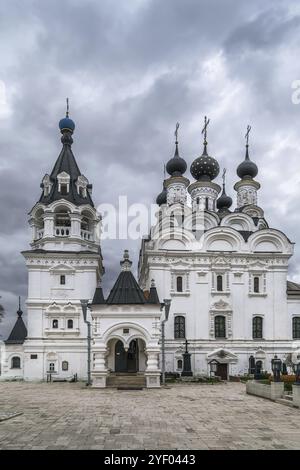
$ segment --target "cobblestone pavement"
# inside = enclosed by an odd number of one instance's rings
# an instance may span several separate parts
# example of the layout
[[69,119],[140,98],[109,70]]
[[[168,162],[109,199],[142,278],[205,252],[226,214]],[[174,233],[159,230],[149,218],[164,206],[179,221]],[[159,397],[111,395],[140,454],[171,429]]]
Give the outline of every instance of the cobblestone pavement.
[[166,389],[135,391],[127,391],[87,389],[83,384],[54,383],[50,384],[16,383],[0,383],[0,411],[3,413],[20,412],[24,414],[0,423],[0,449],[190,449],[300,449],[300,410],[291,408],[257,397],[246,395],[244,384],[232,383],[217,385],[173,385]]

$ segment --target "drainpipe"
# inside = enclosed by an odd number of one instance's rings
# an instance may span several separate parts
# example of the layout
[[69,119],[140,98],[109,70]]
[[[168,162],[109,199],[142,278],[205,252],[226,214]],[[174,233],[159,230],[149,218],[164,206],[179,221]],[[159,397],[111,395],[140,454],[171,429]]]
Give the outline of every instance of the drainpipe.
[[171,299],[164,299],[164,301],[161,305],[161,311],[164,307],[165,311],[165,318],[162,322],[162,333],[161,337],[162,347],[162,384],[165,385],[165,324],[168,319],[171,303]]
[[88,348],[87,353],[87,373],[88,379],[86,385],[89,386],[91,385],[91,365],[90,367],[91,361],[91,322],[87,320],[87,309],[89,306],[89,300],[85,299],[80,299],[83,315],[84,321],[87,325],[87,344]]

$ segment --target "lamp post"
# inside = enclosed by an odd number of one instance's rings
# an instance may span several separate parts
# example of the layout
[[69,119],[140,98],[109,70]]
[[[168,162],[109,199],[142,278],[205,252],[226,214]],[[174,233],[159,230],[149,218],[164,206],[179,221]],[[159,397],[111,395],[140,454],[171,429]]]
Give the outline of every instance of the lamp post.
[[84,321],[87,325],[87,341],[88,345],[87,364],[87,374],[88,378],[87,381],[87,386],[91,385],[91,369],[90,365],[91,359],[91,322],[87,320],[87,309],[89,306],[89,300],[85,299],[80,299],[83,315]]
[[161,311],[164,307],[165,313],[165,318],[162,322],[162,332],[161,336],[162,344],[162,384],[165,385],[165,324],[168,319],[171,303],[171,299],[164,299],[164,301],[161,305]]
[[271,365],[274,377],[274,382],[280,382],[280,376],[282,365],[282,361],[275,355],[273,359],[271,361]]

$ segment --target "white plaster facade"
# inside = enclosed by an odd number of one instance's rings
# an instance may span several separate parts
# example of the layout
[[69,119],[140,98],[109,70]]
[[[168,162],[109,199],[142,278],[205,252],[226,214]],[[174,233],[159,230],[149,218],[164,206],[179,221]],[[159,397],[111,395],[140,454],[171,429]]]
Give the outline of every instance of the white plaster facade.
[[[300,295],[287,295],[288,264],[293,252],[293,245],[284,233],[268,226],[261,208],[257,206],[257,191],[259,184],[252,179],[243,180],[235,185],[238,195],[237,211],[221,213],[216,210],[216,200],[221,188],[216,183],[200,181],[189,184],[189,179],[174,175],[164,182],[167,193],[166,203],[161,205],[155,226],[151,228],[150,237],[142,242],[139,265],[139,279],[142,290],[149,290],[153,279],[157,288],[159,299],[172,299],[170,314],[166,326],[166,370],[170,372],[182,372],[184,341],[188,339],[193,374],[210,374],[210,362],[216,360],[224,369],[226,376],[247,373],[250,355],[261,362],[263,370],[270,370],[270,362],[275,353],[284,358],[288,354],[295,356],[300,350],[300,338],[293,338],[292,318],[300,318]],[[67,197],[72,188],[80,198],[86,198],[90,192],[88,181],[82,174],[74,181],[66,171],[59,171],[56,180],[47,175],[42,179],[44,198],[50,197],[55,187],[61,195],[48,202],[39,201],[30,212],[30,225],[32,229],[31,249],[23,253],[28,270],[28,290],[27,309],[28,315],[27,338],[22,345],[7,345],[2,352],[2,378],[23,378],[27,380],[45,380],[49,373],[61,378],[77,374],[79,379],[87,379],[87,326],[83,320],[80,299],[92,299],[103,272],[100,244],[100,218],[92,205],[72,202]],[[108,375],[115,370],[116,345],[119,340],[127,352],[133,339],[138,346],[138,370],[145,374],[147,387],[158,387],[160,383],[161,309],[160,304],[122,305],[93,304],[88,312],[88,319],[92,324],[92,378],[94,387],[105,387]],[[253,317],[258,317],[262,325],[261,337],[253,337]],[[20,358],[20,368],[14,370],[11,366],[13,356]],[[191,206],[186,195],[189,191],[192,200]],[[70,135],[66,142],[70,146]]]

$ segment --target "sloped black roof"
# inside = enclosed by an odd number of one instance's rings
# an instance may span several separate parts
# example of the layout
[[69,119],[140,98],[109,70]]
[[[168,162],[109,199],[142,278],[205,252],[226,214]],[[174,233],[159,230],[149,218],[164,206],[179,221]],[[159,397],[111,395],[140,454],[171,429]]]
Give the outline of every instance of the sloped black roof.
[[95,291],[94,298],[93,296],[92,304],[105,304],[105,301],[103,293],[102,287],[97,287]]
[[131,271],[122,271],[119,275],[116,282],[113,287],[106,301],[107,304],[145,304],[146,302],[143,292],[138,284]]
[[18,317],[16,322],[8,338],[5,342],[5,344],[23,344],[23,343],[27,336],[27,329],[22,318],[23,313],[19,306],[19,308],[17,312]]
[[299,295],[300,297],[300,284],[294,283],[296,282],[288,281],[287,282],[287,294],[290,295]]
[[154,304],[160,304],[160,303],[157,291],[155,286],[153,284],[150,288],[150,292],[147,301],[147,303]]
[[[61,132],[63,133],[61,140],[63,144],[63,147],[58,158],[50,175],[50,179],[52,186],[50,193],[45,197],[43,192],[39,201],[40,202],[47,205],[56,200],[64,199],[78,205],[88,204],[94,206],[88,189],[92,187],[89,185],[86,193],[86,197],[84,197],[79,194],[75,183],[81,174],[73,153],[71,147],[73,141],[71,131],[65,129]],[[58,190],[58,186],[57,175],[62,172],[65,172],[70,175],[70,185],[68,194],[62,195]]]

